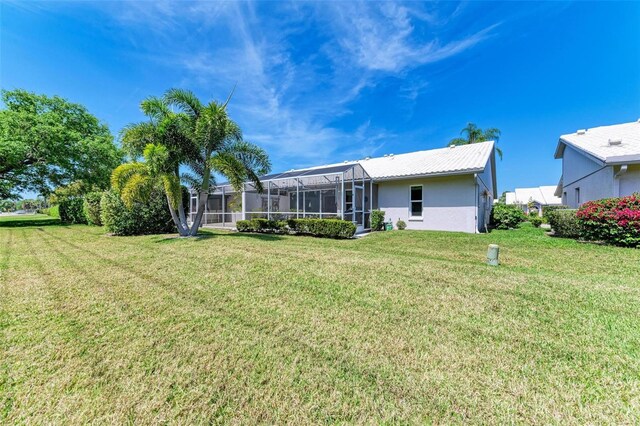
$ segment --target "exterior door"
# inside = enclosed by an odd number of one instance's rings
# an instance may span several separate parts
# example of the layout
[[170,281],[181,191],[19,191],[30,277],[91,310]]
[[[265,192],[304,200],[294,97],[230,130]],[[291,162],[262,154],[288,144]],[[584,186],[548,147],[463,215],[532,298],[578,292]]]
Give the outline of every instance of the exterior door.
[[353,194],[353,222],[356,224],[357,230],[356,232],[359,233],[364,231],[364,186],[355,186],[354,188],[355,190]]

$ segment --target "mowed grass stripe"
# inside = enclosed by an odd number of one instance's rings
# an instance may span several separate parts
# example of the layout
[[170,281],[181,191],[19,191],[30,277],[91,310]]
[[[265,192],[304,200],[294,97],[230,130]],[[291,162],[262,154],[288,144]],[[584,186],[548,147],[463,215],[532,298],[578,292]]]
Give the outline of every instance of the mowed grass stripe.
[[[10,315],[20,321],[5,330],[15,350],[2,350],[11,368],[13,404],[5,420],[46,419],[53,422],[234,422],[243,423],[426,422],[625,422],[638,418],[638,296],[633,280],[635,252],[552,240],[535,230],[491,234],[505,247],[505,266],[495,269],[482,264],[488,236],[435,233],[383,233],[355,241],[331,241],[308,238],[248,236],[214,231],[205,239],[168,239],[163,236],[120,238],[102,236],[98,228],[74,226],[34,229],[16,242],[10,268],[16,283],[27,284],[39,275],[58,299],[57,305],[42,305],[47,311],[61,310],[79,329],[49,321],[43,334],[72,336],[54,347],[65,363],[60,370],[33,333],[41,317],[28,310],[32,294],[37,301],[41,287],[27,285],[11,293]],[[603,284],[582,274],[557,274],[554,269],[569,270],[567,263],[545,266],[546,251],[555,247],[574,260],[599,255],[604,260],[590,270],[609,275]],[[38,251],[45,269],[33,268],[33,259],[21,254]],[[620,279],[610,269],[627,252]],[[56,379],[53,370],[72,377],[69,383]],[[43,373],[23,365],[47,366]],[[26,395],[42,395],[41,401]]]

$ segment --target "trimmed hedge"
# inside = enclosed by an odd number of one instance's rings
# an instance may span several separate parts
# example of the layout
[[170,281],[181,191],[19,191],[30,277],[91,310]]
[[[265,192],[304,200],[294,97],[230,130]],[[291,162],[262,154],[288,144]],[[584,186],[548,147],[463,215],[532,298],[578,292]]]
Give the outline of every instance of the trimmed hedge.
[[537,216],[529,216],[528,220],[534,227],[538,228],[542,225],[543,221],[544,220],[540,217],[536,215]]
[[59,210],[59,206],[55,205],[48,208],[44,208],[39,210],[39,213],[41,213],[49,216],[55,218],[60,218]]
[[176,232],[175,226],[171,217],[165,195],[161,191],[157,191],[152,194],[147,202],[143,203],[136,203],[132,209],[128,209],[124,204],[118,194],[113,191],[106,191],[102,196],[100,205],[101,209],[101,221],[108,232],[119,236],[170,233]]
[[640,247],[640,194],[634,194],[626,197],[603,199],[584,203],[577,211],[576,215],[581,227],[581,237],[586,240],[597,241],[602,241],[610,244],[627,247]]
[[580,224],[578,221],[576,214],[577,210],[573,209],[558,209],[549,213],[548,217],[549,219],[549,223],[556,236],[568,238],[580,238],[582,233]]
[[83,198],[79,197],[73,197],[63,200],[59,205],[59,216],[62,222],[68,224],[86,224],[87,220],[84,211],[84,202]]
[[336,219],[291,219],[284,221],[279,221],[256,218],[249,220],[241,220],[236,222],[236,229],[241,232],[278,233],[285,234],[308,235],[327,238],[351,238],[355,235],[356,227],[352,222]]
[[385,212],[380,210],[373,210],[370,217],[371,223],[371,230],[374,231],[378,231],[382,230],[384,226]]
[[549,223],[549,215],[553,213],[554,211],[561,210],[569,209],[569,207],[565,205],[550,205],[548,206],[544,206],[543,209],[543,218],[544,222]]
[[92,192],[85,195],[84,200],[83,208],[86,219],[89,225],[102,226],[101,217],[101,209],[100,205],[103,193],[101,192]]
[[526,216],[522,210],[516,205],[497,204],[493,206],[491,214],[491,226],[497,229],[509,229],[516,228],[518,225],[526,220]]

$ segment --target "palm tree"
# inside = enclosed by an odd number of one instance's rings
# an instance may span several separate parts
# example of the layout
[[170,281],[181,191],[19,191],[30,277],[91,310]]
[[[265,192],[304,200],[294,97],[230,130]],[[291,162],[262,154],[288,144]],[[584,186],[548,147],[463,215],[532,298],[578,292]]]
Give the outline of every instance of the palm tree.
[[[466,145],[476,143],[488,141],[494,141],[497,145],[502,131],[496,128],[491,128],[483,130],[473,123],[468,123],[466,127],[462,129],[461,134],[465,136],[452,139],[447,145],[450,146]],[[503,154],[501,149],[496,147],[496,152],[501,160]]]
[[[215,174],[224,176],[236,190],[240,191],[246,181],[251,181],[261,191],[260,175],[269,173],[271,165],[266,152],[257,146],[244,140],[239,126],[228,117],[226,108],[231,97],[223,104],[212,101],[205,105],[190,91],[172,88],[161,98],[149,98],[140,105],[150,121],[129,125],[122,133],[123,146],[132,154],[142,155],[145,162],[133,162],[117,167],[112,176],[112,185],[121,195],[124,202],[129,204],[136,200],[144,199],[153,185],[162,185],[168,200],[172,217],[181,236],[193,236],[197,234],[205,208],[210,189],[216,186]],[[181,180],[199,192],[196,215],[190,227],[187,222],[181,195]],[[191,170],[181,176],[179,172],[181,166]],[[180,112],[172,112],[171,107],[177,108]]]

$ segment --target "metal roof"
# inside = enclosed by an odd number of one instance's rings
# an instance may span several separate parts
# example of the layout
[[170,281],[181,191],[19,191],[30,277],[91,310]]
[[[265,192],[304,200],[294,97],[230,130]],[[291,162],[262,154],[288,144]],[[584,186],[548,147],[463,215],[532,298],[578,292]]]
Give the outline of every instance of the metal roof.
[[562,205],[562,199],[554,195],[557,186],[539,186],[541,187],[525,188],[516,188],[515,191],[509,192],[506,193],[506,204],[525,204],[532,200],[542,205]]
[[636,163],[640,163],[640,120],[634,122],[598,127],[588,129],[580,130],[574,133],[562,135],[559,140],[555,154],[555,158],[562,158],[564,154],[564,149],[567,145],[585,153],[595,159],[604,164],[610,165],[617,164]]
[[323,166],[321,167],[293,170],[281,173],[277,173],[261,176],[259,180],[263,181],[282,179],[295,178],[308,176],[336,174],[345,172],[355,167],[358,163],[347,163],[347,164]]
[[[391,154],[380,157],[332,164],[301,169],[295,169],[284,172],[265,175],[260,177],[260,181],[268,181],[345,173],[355,167],[365,173],[365,177],[369,177],[374,180],[385,180],[414,177],[451,175],[483,172],[489,160],[493,161],[492,156],[495,143],[490,141],[466,145],[419,151],[395,155]],[[223,183],[217,186],[223,186],[228,184]],[[495,178],[495,164],[493,177]],[[494,178],[494,192],[496,187]]]
[[484,170],[489,160],[494,147],[494,141],[473,144],[421,151],[362,160],[358,161],[366,171],[373,179],[380,180],[415,176],[442,175],[470,173],[476,173]]

